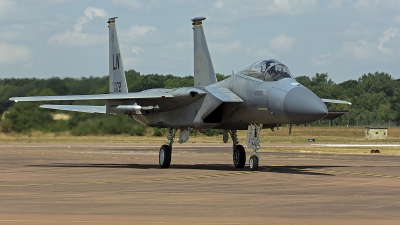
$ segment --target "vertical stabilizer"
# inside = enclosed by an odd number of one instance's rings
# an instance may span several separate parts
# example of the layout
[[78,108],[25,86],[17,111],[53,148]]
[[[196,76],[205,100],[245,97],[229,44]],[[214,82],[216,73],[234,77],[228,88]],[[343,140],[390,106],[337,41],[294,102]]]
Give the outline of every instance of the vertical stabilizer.
[[128,90],[124,71],[122,59],[120,51],[115,22],[116,17],[108,19],[109,29],[109,93],[128,93]]
[[194,86],[197,87],[202,86],[206,86],[217,82],[208,48],[204,33],[202,24],[202,20],[207,19],[204,17],[196,17],[192,19],[194,39]]

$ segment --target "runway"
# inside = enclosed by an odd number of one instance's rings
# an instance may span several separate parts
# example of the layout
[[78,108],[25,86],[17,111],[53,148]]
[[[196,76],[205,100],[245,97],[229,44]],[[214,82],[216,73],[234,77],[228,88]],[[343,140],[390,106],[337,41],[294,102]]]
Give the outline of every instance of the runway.
[[260,171],[251,172],[247,166],[243,169],[236,169],[232,164],[231,148],[229,144],[179,145],[174,146],[170,169],[159,169],[158,164],[158,155],[159,145],[139,144],[31,144],[0,144],[0,224],[379,224],[400,224],[400,157],[375,154],[342,155],[326,154],[269,152],[267,145],[260,153]]

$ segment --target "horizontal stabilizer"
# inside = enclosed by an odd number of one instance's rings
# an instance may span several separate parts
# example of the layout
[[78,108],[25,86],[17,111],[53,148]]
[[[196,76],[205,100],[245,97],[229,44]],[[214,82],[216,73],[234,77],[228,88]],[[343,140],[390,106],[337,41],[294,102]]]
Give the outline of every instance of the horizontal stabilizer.
[[87,95],[77,95],[55,96],[43,96],[21,97],[13,97],[9,99],[9,100],[17,102],[22,101],[50,101],[73,100],[119,100],[142,99],[169,98],[174,97],[170,94],[169,94],[161,92],[156,93],[154,92],[139,92],[135,93],[125,93],[109,94]]
[[78,105],[54,105],[44,104],[46,105],[41,105],[40,108],[52,109],[70,111],[81,112],[92,113],[96,113],[105,114],[106,112],[106,106],[96,106]]
[[352,105],[352,103],[347,101],[342,100],[326,99],[321,99],[324,103],[328,103],[343,104]]

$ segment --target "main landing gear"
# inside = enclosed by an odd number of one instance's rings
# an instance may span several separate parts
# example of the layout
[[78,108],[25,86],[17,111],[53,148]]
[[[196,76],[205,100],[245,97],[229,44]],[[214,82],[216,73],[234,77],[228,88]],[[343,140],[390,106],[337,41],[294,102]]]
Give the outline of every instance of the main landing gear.
[[246,158],[246,154],[243,146],[238,144],[237,131],[235,130],[230,130],[228,131],[232,139],[233,143],[233,162],[236,168],[242,168],[245,166]]
[[167,138],[168,140],[168,144],[164,145],[161,146],[159,153],[159,164],[160,168],[169,168],[171,161],[172,146],[176,131],[178,130],[170,128],[169,129]]
[[[248,127],[247,141],[246,142],[247,147],[253,146],[253,153],[249,160],[249,164],[250,170],[254,171],[258,170],[258,166],[260,157],[257,151],[260,147],[259,135],[262,129],[263,124],[250,124]],[[232,138],[233,144],[233,163],[236,168],[242,168],[245,166],[246,158],[246,153],[244,147],[238,143],[237,130],[226,130],[225,129],[223,139],[226,144],[228,137],[228,132]],[[177,129],[169,128],[168,134],[167,138],[168,140],[167,144],[161,146],[159,153],[159,166],[162,168],[169,168],[171,161],[172,146]],[[183,143],[187,141],[189,136],[189,129],[181,129],[179,143]]]

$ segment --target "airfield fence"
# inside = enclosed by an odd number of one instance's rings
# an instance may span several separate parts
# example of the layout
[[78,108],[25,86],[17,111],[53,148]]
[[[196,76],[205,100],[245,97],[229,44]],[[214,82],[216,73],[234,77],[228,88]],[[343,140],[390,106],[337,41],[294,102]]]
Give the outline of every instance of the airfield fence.
[[349,122],[346,120],[340,120],[336,119],[331,121],[325,120],[318,121],[307,125],[316,126],[327,126],[338,127],[336,126],[349,127],[397,127],[400,125],[399,121],[390,121],[392,120],[386,121],[355,121]]

